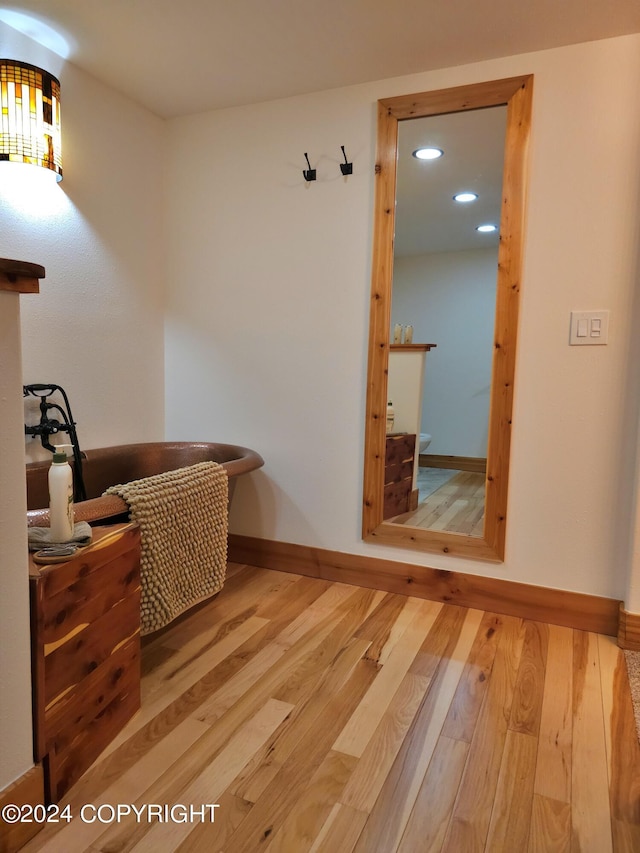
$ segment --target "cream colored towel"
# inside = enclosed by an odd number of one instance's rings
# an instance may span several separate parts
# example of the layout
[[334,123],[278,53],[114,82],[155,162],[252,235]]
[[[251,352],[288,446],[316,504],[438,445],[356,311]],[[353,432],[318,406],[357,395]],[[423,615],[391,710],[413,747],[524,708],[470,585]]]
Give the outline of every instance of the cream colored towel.
[[204,462],[191,466],[111,487],[103,494],[116,494],[128,503],[132,520],[138,523],[141,533],[141,634],[148,634],[166,625],[190,607],[222,589],[226,572],[228,520],[228,476],[224,467],[214,462]]

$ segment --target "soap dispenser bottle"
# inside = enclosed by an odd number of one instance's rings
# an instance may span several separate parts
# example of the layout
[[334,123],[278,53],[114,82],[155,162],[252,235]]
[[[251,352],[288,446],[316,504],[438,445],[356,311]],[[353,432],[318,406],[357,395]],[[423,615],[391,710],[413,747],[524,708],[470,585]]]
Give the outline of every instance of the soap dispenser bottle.
[[56,446],[48,476],[50,503],[50,520],[51,542],[56,543],[69,542],[73,538],[74,528],[73,495],[73,479],[72,470],[67,460],[66,445]]
[[389,434],[393,432],[394,425],[395,419],[395,413],[393,407],[392,401],[388,401],[386,413],[386,433]]

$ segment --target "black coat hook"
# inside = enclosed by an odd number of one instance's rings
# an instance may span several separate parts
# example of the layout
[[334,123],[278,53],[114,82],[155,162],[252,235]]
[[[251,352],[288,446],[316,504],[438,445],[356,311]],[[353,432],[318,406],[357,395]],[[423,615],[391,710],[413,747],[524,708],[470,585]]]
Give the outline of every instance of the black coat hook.
[[340,164],[341,172],[343,176],[350,175],[353,173],[353,162],[348,162],[344,144],[341,147],[345,162]]
[[305,151],[304,155],[307,162],[308,168],[307,170],[303,170],[303,175],[306,182],[311,182],[316,180],[316,170],[311,168],[308,155]]

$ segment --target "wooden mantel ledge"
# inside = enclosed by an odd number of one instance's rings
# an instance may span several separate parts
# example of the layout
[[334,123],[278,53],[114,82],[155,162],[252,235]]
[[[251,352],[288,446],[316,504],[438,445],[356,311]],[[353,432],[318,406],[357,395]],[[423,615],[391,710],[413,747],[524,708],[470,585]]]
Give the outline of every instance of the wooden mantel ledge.
[[0,258],[0,291],[7,291],[21,293],[39,293],[39,280],[45,277],[45,268],[39,264],[3,258]]
[[435,344],[425,344],[414,343],[410,344],[390,344],[390,350],[396,352],[402,351],[407,352],[427,352],[438,346]]

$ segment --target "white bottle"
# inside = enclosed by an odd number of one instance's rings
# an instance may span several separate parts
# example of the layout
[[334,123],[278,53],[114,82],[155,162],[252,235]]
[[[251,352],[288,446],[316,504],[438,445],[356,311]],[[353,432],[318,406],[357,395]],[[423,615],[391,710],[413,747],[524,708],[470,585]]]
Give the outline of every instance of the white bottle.
[[74,527],[73,496],[73,479],[72,470],[67,461],[66,449],[70,445],[62,445],[57,447],[54,453],[52,464],[49,470],[48,479],[50,502],[50,519],[51,541],[55,543],[69,542],[73,537]]
[[395,417],[393,406],[391,401],[388,401],[386,416],[386,433],[388,434],[393,432]]

